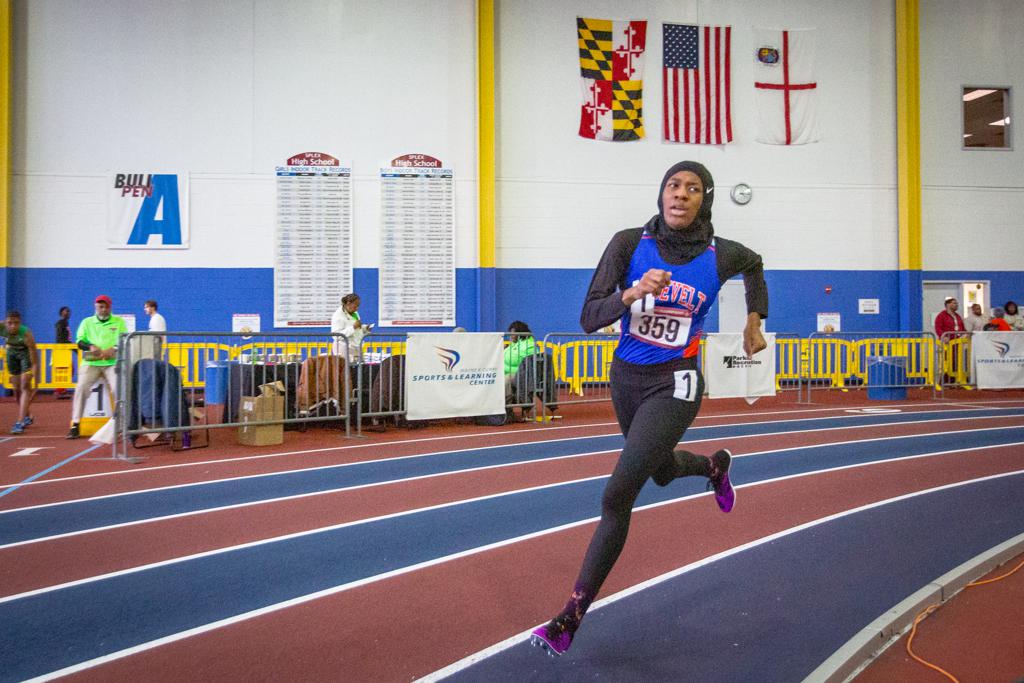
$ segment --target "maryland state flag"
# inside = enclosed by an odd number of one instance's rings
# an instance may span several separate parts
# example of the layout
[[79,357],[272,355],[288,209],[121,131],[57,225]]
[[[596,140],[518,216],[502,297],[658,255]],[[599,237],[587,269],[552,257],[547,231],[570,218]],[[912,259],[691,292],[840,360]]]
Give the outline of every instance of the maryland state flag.
[[644,136],[642,113],[642,92],[643,60],[646,38],[646,21],[618,21],[577,17],[577,27],[581,72],[582,102],[579,135],[585,138],[620,141],[638,140]]

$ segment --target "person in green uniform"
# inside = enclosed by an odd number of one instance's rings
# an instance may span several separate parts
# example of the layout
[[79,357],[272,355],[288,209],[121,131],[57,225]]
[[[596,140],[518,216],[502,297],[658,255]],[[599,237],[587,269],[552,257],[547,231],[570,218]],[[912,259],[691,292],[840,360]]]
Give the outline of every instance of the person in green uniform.
[[7,353],[7,364],[16,402],[19,407],[19,417],[11,430],[11,434],[22,434],[27,426],[34,422],[30,412],[30,406],[35,394],[34,383],[35,369],[38,365],[38,355],[34,337],[30,329],[23,325],[20,312],[11,310],[7,314],[6,320],[0,335],[6,339]]
[[79,424],[90,390],[102,378],[109,388],[111,399],[111,406],[116,398],[116,376],[115,372],[117,347],[119,336],[128,332],[124,318],[110,314],[112,303],[109,296],[101,295],[95,298],[95,315],[82,320],[77,330],[76,343],[83,352],[84,361],[79,367],[73,404],[72,423],[66,439],[79,439]]
[[503,354],[506,403],[512,403],[517,393],[516,379],[519,368],[524,359],[536,353],[536,343],[530,328],[525,322],[517,320],[510,324],[507,331],[510,343],[505,348]]

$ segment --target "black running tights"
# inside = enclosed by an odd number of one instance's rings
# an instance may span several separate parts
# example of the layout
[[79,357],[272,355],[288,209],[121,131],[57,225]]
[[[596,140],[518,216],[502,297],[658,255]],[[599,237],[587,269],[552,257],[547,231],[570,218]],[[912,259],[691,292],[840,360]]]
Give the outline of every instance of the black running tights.
[[[663,487],[678,476],[708,475],[709,464],[706,458],[683,451],[673,452],[683,434],[696,417],[704,388],[704,381],[694,361],[689,359],[655,366],[644,366],[627,363],[616,358],[611,368],[612,398],[617,418],[626,441],[618,462],[603,492],[600,521],[585,556],[576,585],[585,587],[591,598],[595,596],[618,558],[626,540],[633,506],[648,477]],[[681,395],[691,398],[687,400],[674,397]]]

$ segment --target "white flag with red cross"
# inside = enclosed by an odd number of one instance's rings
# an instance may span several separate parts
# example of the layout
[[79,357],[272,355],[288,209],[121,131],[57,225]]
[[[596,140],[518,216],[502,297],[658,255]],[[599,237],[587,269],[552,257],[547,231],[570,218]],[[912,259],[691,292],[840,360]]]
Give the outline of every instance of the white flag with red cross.
[[795,30],[755,29],[755,56],[754,79],[759,124],[756,140],[763,143],[785,145],[805,144],[818,141],[816,105],[818,88],[814,71],[816,33],[814,29]]

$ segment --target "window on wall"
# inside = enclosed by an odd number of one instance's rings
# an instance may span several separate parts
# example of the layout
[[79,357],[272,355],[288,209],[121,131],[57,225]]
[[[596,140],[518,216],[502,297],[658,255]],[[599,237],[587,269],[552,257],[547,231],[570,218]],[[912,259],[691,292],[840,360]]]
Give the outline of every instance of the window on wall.
[[966,86],[962,88],[963,120],[963,148],[968,149],[996,149],[1009,150],[1011,146],[1010,88]]

